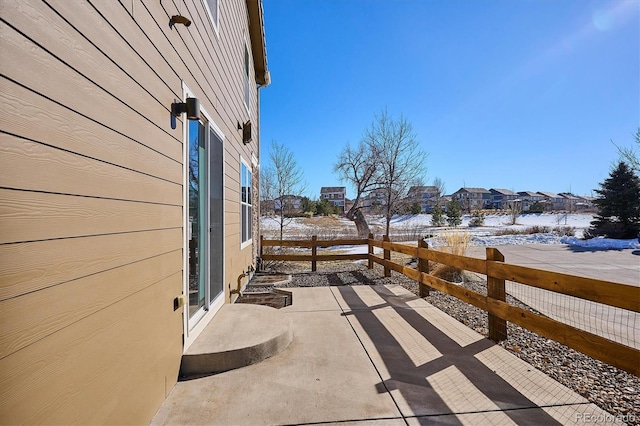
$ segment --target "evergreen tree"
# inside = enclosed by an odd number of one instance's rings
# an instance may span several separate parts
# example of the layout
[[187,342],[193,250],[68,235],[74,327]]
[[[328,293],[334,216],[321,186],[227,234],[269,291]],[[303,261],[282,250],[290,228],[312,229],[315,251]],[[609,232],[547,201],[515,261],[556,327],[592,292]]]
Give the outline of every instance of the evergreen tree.
[[591,227],[587,234],[591,236],[603,236],[622,239],[635,238],[640,230],[640,179],[625,162],[621,161],[604,182],[600,184],[601,189],[594,190],[601,196],[593,202],[598,206],[598,214],[591,223]]
[[303,212],[307,213],[316,214],[317,210],[317,205],[315,201],[311,200],[307,197],[302,197],[301,207],[302,207]]
[[470,227],[474,227],[483,226],[485,221],[485,217],[484,213],[480,210],[475,210],[472,215],[472,218],[469,224]]
[[417,203],[412,203],[412,204],[408,206],[408,214],[416,215],[422,213],[422,208],[420,204],[416,202]]
[[447,204],[447,210],[446,214],[447,218],[447,223],[451,226],[456,227],[461,224],[462,220],[462,216],[459,202],[457,200],[453,200]]
[[328,215],[335,214],[337,213],[336,209],[327,199],[321,198],[320,198],[316,205],[316,208],[317,214],[326,216]]
[[445,222],[444,216],[442,208],[438,205],[435,205],[431,213],[431,225],[434,226],[444,226]]

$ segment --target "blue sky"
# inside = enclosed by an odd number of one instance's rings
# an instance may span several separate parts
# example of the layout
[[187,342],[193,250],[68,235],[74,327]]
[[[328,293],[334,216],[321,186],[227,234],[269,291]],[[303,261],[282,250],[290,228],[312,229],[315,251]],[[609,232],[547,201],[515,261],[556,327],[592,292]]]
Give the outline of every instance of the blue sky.
[[[535,191],[571,192],[588,196],[606,177],[618,154],[612,142],[629,147],[640,122],[640,0],[601,1],[577,0],[395,0],[264,0],[268,62],[273,84],[261,90],[261,166],[267,166],[270,141],[275,140],[289,147],[303,171],[307,185],[305,195],[317,199],[321,186],[343,186],[331,168],[346,143],[356,144],[377,113],[386,107],[391,115],[404,115],[411,123],[421,146],[428,154],[424,182],[429,185],[436,176],[444,180],[448,194],[463,186]],[[347,196],[355,196],[349,186]]]

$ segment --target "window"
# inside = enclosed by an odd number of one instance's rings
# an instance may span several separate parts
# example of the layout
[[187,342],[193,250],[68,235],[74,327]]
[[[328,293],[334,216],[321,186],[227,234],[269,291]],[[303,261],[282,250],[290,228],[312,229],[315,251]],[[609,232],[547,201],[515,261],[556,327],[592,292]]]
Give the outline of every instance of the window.
[[218,30],[218,26],[219,20],[218,21],[219,7],[219,0],[203,0],[206,9],[208,13],[214,29],[217,34]]
[[244,97],[245,105],[249,111],[250,100],[249,83],[249,54],[247,46],[245,41],[244,56]]
[[241,184],[241,219],[240,223],[241,227],[241,243],[243,246],[251,243],[252,237],[252,174],[250,169],[244,161],[241,161],[241,174],[240,178]]

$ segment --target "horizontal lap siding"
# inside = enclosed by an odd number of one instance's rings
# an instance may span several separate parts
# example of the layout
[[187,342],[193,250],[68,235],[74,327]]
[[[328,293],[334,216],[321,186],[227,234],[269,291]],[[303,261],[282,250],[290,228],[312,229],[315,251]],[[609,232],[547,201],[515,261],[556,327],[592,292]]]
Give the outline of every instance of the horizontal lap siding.
[[181,313],[177,311],[169,315],[160,307],[173,305],[173,294],[181,290],[181,273],[179,272],[157,283],[130,295],[106,309],[100,310],[0,360],[0,404],[3,423],[12,424],[20,423],[33,424],[45,422],[51,424],[147,424],[171,388],[171,380],[158,372],[177,372],[176,360],[181,356]]
[[[9,423],[147,423],[176,381],[182,349],[182,309],[174,310],[174,298],[183,291],[183,135],[184,115],[171,127],[170,104],[183,93],[184,80],[225,137],[225,289],[235,288],[237,277],[253,263],[255,247],[240,248],[240,156],[248,163],[258,155],[257,91],[252,86],[249,113],[244,104],[244,44],[251,48],[247,27],[246,3],[242,0],[221,0],[219,34],[215,33],[201,0],[152,1],[130,0],[113,1],[19,0],[2,2],[0,29],[0,95],[3,105],[0,134],[0,374],[0,418]],[[244,146],[237,123],[253,122],[253,142]],[[194,22],[190,27],[168,25],[170,16],[182,13]]]
[[[224,134],[225,158],[225,271],[225,289],[234,288],[237,284],[237,277],[255,263],[256,244],[240,249],[240,157],[250,164],[253,156],[258,158],[258,127],[256,90],[251,90],[250,110],[249,114],[244,104],[244,56],[245,34],[248,48],[252,48],[246,29],[247,15],[245,1],[231,1],[221,0],[219,35],[215,35],[207,13],[200,0],[187,0],[183,3],[165,2],[134,2],[133,15],[137,23],[146,29],[150,22],[167,22],[172,15],[181,14],[188,17],[193,23],[189,28],[177,24],[172,30],[167,24],[152,28],[148,31],[160,31],[171,44],[163,46],[165,55],[175,56],[179,52],[180,61],[176,63],[176,70],[183,74],[183,79]],[[253,122],[253,142],[244,146],[237,123]],[[249,82],[256,81],[252,71]],[[258,204],[256,194],[254,205]],[[128,1],[122,0],[123,6]]]
[[104,235],[157,230],[182,227],[182,206],[95,198],[16,190],[0,189],[0,212],[3,222],[0,244],[13,243],[25,241],[47,240],[91,236],[99,232]]
[[174,310],[174,298],[182,293],[183,223],[183,152],[181,119],[171,129],[170,103],[182,94],[181,77],[152,44],[163,41],[146,38],[122,4],[100,1],[127,19],[121,25],[135,44],[129,44],[90,2],[45,1],[5,1],[0,6],[3,21],[0,26],[3,59],[0,63],[0,94],[4,108],[0,138],[0,355],[0,418],[9,423],[147,423],[176,380],[182,351],[182,309]]

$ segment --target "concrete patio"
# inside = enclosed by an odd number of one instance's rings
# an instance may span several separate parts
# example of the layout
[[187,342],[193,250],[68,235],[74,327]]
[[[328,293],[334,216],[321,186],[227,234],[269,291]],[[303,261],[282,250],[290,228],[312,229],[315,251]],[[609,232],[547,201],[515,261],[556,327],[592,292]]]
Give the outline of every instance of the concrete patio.
[[294,304],[277,312],[289,319],[293,328],[293,340],[285,350],[259,363],[211,376],[179,382],[156,414],[151,424],[214,424],[218,425],[261,424],[408,424],[485,425],[528,424],[532,425],[610,423],[616,420],[611,415],[401,287],[390,286],[341,286],[292,289]]

